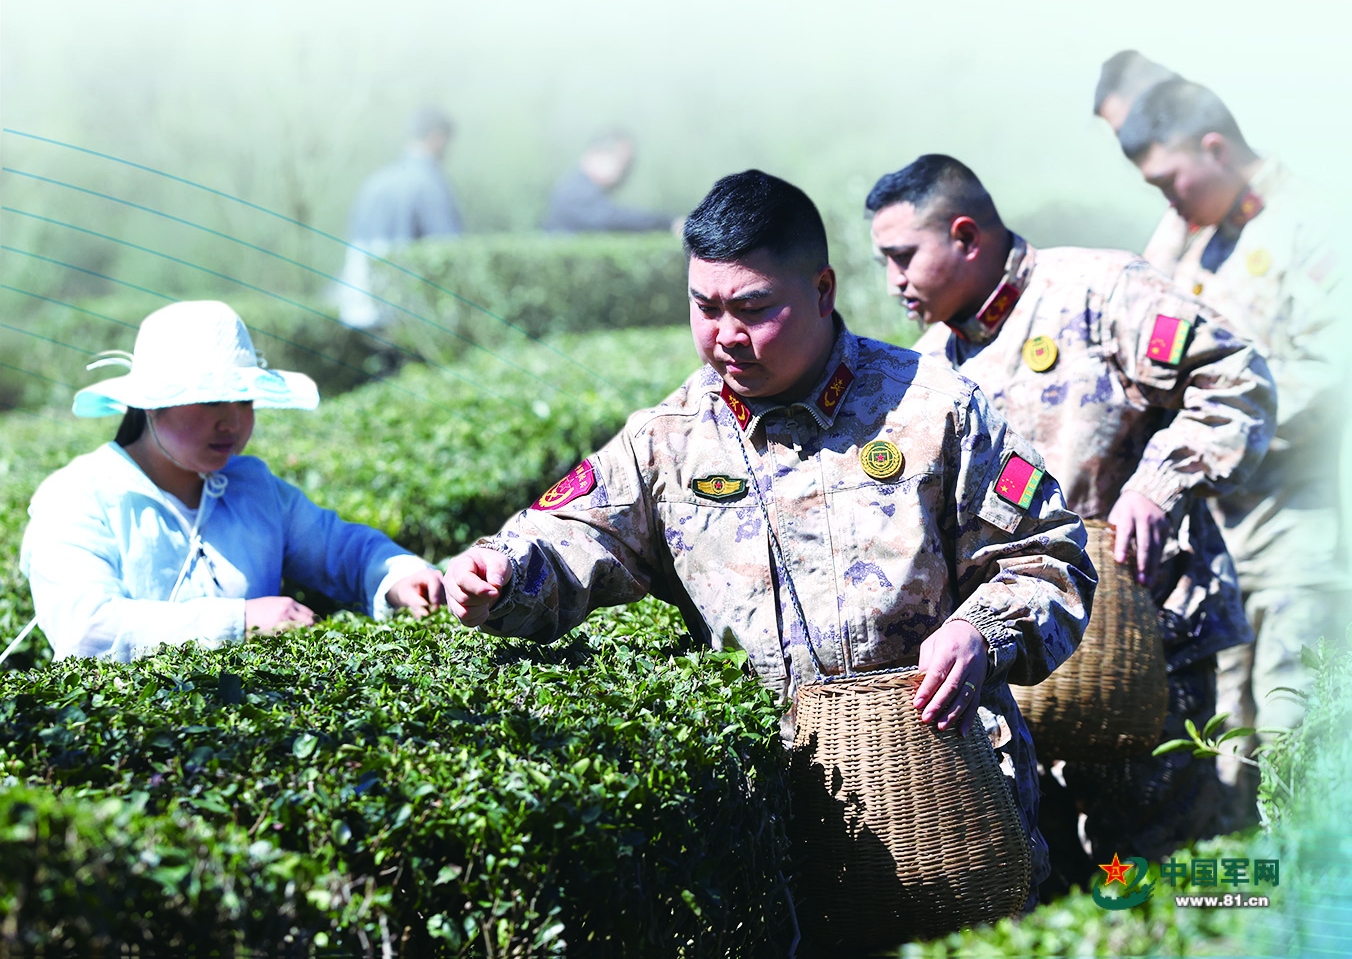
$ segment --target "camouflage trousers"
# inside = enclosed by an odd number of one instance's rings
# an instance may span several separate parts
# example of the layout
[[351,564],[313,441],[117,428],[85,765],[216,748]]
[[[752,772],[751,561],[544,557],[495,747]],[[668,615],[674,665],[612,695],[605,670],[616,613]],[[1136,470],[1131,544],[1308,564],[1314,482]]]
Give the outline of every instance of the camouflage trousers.
[[[1189,750],[1157,756],[1145,755],[1110,763],[1066,763],[1054,772],[1049,758],[1040,777],[1043,797],[1038,822],[1050,848],[1052,875],[1039,890],[1043,902],[1062,894],[1073,885],[1087,886],[1099,864],[1110,862],[1115,852],[1124,860],[1135,855],[1155,863],[1189,841],[1214,834],[1214,821],[1223,795],[1214,760],[1194,758]],[[1190,718],[1200,729],[1216,712],[1216,656],[1210,656],[1169,673],[1169,709],[1160,742],[1187,737],[1184,721]],[[1090,848],[1086,853],[1080,834],[1080,814],[1084,814],[1083,836]]]

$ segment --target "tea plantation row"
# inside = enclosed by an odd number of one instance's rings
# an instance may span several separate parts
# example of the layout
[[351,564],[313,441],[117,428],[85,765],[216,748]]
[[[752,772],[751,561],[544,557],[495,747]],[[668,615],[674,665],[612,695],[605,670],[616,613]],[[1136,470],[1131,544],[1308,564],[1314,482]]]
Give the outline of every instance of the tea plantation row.
[[594,618],[572,637],[546,647],[484,638],[444,618],[377,625],[352,617],[210,653],[190,644],[129,665],[70,660],[0,678],[0,913],[6,917],[0,937],[16,946],[65,945],[82,954],[101,944],[135,942],[165,956],[239,944],[258,949],[341,945],[351,954],[515,956],[744,956],[783,953],[786,911],[783,886],[787,800],[776,703],[734,656],[684,650],[672,610],[651,601]]
[[[397,945],[403,954],[529,955],[571,951],[600,955],[749,955],[775,941],[783,926],[783,794],[777,708],[733,659],[686,654],[670,610],[655,603],[593,619],[586,633],[547,649],[485,640],[445,620],[377,625],[354,616],[212,654],[188,646],[127,666],[77,661],[5,673],[0,694],[2,940],[13,944],[135,942],[169,949],[239,941],[252,946],[343,944],[362,952]],[[379,526],[430,558],[443,557],[497,526],[618,428],[628,410],[666,394],[696,363],[686,327],[562,338],[514,354],[515,368],[458,363],[454,372],[419,366],[326,403],[315,413],[260,413],[252,451],[342,515]],[[113,421],[82,423],[56,413],[5,417],[0,472],[0,536],[4,565],[0,618],[9,636],[32,611],[16,558],[27,498],[46,473],[107,438]],[[39,633],[10,667],[43,660]]]

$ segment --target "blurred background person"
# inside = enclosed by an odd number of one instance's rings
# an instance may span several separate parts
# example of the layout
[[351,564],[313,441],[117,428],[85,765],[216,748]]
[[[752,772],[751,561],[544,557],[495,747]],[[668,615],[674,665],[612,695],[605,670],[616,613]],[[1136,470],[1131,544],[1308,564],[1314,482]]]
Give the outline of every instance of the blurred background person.
[[679,219],[668,214],[626,207],[616,203],[610,196],[625,180],[632,166],[636,144],[629,134],[614,130],[593,140],[584,153],[578,166],[562,177],[553,189],[542,227],[545,231],[568,233],[596,231],[636,232],[666,230],[677,231]]
[[1103,62],[1094,97],[1094,113],[1109,123],[1115,133],[1120,130],[1130,108],[1139,96],[1160,82],[1180,78],[1175,72],[1131,49],[1120,51]]
[[[1231,712],[1233,726],[1293,727],[1303,719],[1304,700],[1277,688],[1310,689],[1313,674],[1302,662],[1301,646],[1342,637],[1347,590],[1339,528],[1338,475],[1341,427],[1337,407],[1340,380],[1345,372],[1346,304],[1336,291],[1342,274],[1324,194],[1311,189],[1274,157],[1262,157],[1251,148],[1223,100],[1205,86],[1177,78],[1152,86],[1133,103],[1118,133],[1122,150],[1171,204],[1146,248],[1145,257],[1172,277],[1179,288],[1220,311],[1265,354],[1278,388],[1278,429],[1268,455],[1244,489],[1212,502],[1239,573],[1247,614],[1257,636],[1256,644],[1222,652],[1218,710]],[[1246,776],[1238,810],[1252,816],[1256,777]]]
[[381,256],[400,245],[429,236],[455,236],[463,233],[463,221],[453,193],[441,168],[454,130],[451,119],[437,107],[426,106],[415,112],[409,121],[409,140],[400,158],[370,174],[360,185],[348,216],[348,236],[355,249],[348,247],[338,298],[340,317],[348,326],[367,328],[383,320],[380,304],[371,295],[371,258],[367,253]]

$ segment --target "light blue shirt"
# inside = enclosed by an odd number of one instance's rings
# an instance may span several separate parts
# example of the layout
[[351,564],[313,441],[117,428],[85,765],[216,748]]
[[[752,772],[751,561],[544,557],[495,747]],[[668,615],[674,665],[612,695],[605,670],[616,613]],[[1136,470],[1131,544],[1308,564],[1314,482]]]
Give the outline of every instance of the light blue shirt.
[[462,219],[454,197],[437,160],[418,151],[408,151],[398,159],[370,175],[360,186],[349,215],[348,232],[352,242],[364,247],[401,245],[428,236],[453,236],[463,233]]
[[29,580],[39,623],[58,657],[103,656],[123,661],[152,652],[161,642],[178,643],[195,638],[211,648],[245,636],[244,600],[280,594],[282,576],[379,617],[390,615],[384,594],[396,581],[429,566],[373,528],[342,521],[334,512],[315,506],[298,488],[274,476],[262,460],[247,456],[233,456],[221,472],[209,474],[196,517],[190,520],[174,498],[154,485],[119,445],[110,442],[47,477],[34,494],[20,555],[20,568]]

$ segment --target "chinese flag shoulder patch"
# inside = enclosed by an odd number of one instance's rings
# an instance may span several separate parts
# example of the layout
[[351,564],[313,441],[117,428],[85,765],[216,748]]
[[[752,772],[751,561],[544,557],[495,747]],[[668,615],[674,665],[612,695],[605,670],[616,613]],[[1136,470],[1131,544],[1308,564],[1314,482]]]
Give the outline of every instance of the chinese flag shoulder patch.
[[575,499],[592,491],[596,485],[595,471],[589,460],[583,460],[580,464],[567,474],[539,498],[530,508],[545,511],[557,510]]
[[1155,319],[1146,355],[1149,359],[1166,365],[1177,366],[1183,359],[1192,327],[1189,321],[1159,313]]
[[1045,472],[1017,455],[1011,455],[1001,472],[996,484],[996,492],[1001,498],[1022,509],[1027,509],[1031,503]]

